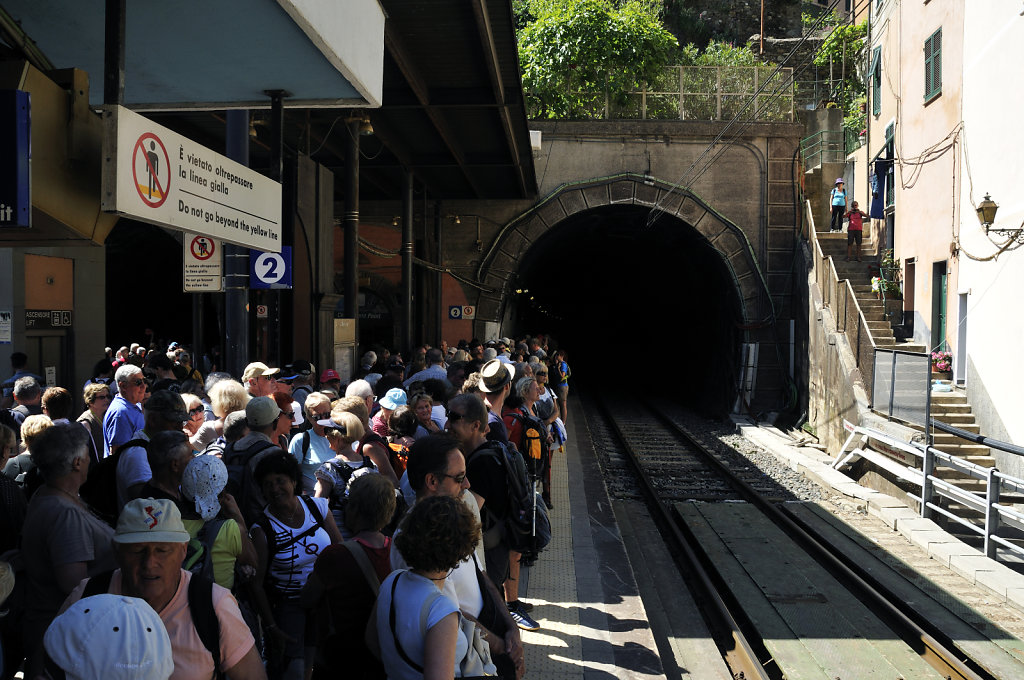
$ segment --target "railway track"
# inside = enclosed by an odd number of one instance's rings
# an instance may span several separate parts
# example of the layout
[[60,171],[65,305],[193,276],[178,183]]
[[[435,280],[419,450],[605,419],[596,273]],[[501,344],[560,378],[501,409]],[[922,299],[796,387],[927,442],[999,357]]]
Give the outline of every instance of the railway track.
[[[623,501],[642,501],[649,509],[705,619],[709,630],[735,678],[770,678],[825,677],[845,680],[862,677],[997,679],[971,659],[925,617],[837,549],[785,506],[792,494],[740,455],[713,451],[662,412],[636,399],[605,402],[584,396],[588,424],[611,498]],[[799,641],[801,650],[794,653],[793,637]]]

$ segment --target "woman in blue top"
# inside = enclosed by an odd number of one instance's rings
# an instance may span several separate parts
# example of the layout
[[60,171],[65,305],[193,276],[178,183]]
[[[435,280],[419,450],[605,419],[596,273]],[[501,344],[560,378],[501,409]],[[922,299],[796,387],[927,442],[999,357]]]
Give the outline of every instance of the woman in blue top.
[[382,659],[389,680],[446,680],[461,676],[462,663],[473,645],[461,623],[459,606],[441,592],[448,574],[473,552],[480,535],[480,525],[462,501],[446,496],[433,496],[415,503],[394,539],[394,546],[406,560],[410,568],[395,571],[381,584],[378,595],[376,621]]
[[835,182],[835,187],[831,190],[830,195],[831,214],[830,231],[841,232],[843,219],[846,212],[847,196],[844,186],[844,182],[842,178],[837,178]]

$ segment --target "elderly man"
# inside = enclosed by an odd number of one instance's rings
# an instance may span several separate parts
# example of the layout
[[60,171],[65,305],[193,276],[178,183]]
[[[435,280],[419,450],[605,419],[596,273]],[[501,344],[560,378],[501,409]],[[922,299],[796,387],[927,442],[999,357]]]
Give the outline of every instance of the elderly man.
[[152,472],[152,478],[143,485],[139,494],[140,498],[154,498],[171,500],[181,511],[183,504],[180,488],[182,477],[188,464],[194,457],[188,437],[179,429],[156,433],[151,439],[147,453],[148,462]]
[[131,364],[125,364],[117,369],[115,376],[118,392],[104,415],[103,426],[105,449],[105,456],[113,455],[124,444],[132,439],[135,433],[145,427],[145,420],[140,405],[146,393],[146,383],[141,369]]
[[509,444],[507,429],[500,415],[505,401],[510,393],[512,380],[515,374],[514,365],[493,359],[481,366],[479,387],[484,396],[484,400],[489,409],[487,439]]
[[483,403],[473,395],[457,395],[449,404],[448,431],[455,436],[465,457],[473,494],[481,510],[487,573],[498,586],[504,588],[508,610],[518,626],[525,630],[538,630],[541,626],[527,614],[533,607],[518,600],[519,554],[510,551],[502,529],[509,511],[508,482],[504,469],[505,453],[500,447],[509,444],[492,440],[488,436],[488,415]]
[[426,352],[426,358],[427,368],[412,375],[402,383],[407,390],[413,382],[421,382],[432,378],[447,381],[447,371],[444,364],[444,357],[440,349],[432,348]]
[[43,392],[42,388],[35,378],[25,376],[15,381],[13,391],[13,398],[17,405],[10,410],[21,423],[29,415],[38,415],[42,414],[41,400]]
[[142,598],[158,613],[170,638],[174,669],[169,680],[207,680],[219,671],[234,680],[264,680],[266,675],[252,636],[230,591],[181,569],[190,536],[183,524],[179,510],[171,501],[163,499],[136,499],[125,506],[119,517],[114,537],[115,557],[120,569],[81,582],[64,603],[65,610],[81,598],[103,593]]
[[324,427],[318,424],[318,421],[330,418],[331,404],[326,395],[316,392],[308,395],[305,400],[304,411],[312,429],[295,434],[289,442],[288,451],[299,461],[303,479],[303,493],[312,496],[315,490],[316,480],[315,473],[321,464],[333,459],[336,455],[325,435]]
[[[463,614],[480,624],[500,676],[506,680],[516,680],[525,671],[523,649],[518,628],[492,580],[476,571],[483,571],[479,555],[482,549],[482,541],[473,555],[450,572],[443,583],[443,593],[457,603]],[[458,439],[445,435],[431,435],[415,442],[410,449],[407,469],[409,482],[416,494],[417,503],[432,496],[448,496],[462,499],[478,518],[481,510],[473,494],[465,492],[470,488],[465,460]],[[406,568],[407,564],[393,542],[390,552],[392,569]]]
[[227,445],[223,454],[223,459],[229,470],[233,468],[242,470],[240,487],[229,486],[228,490],[234,495],[247,523],[251,524],[260,514],[266,504],[253,473],[258,462],[268,453],[281,450],[272,437],[280,418],[285,415],[273,397],[265,396],[252,398],[245,407],[246,421],[250,431],[236,441]]
[[276,391],[276,376],[281,369],[275,368],[271,368],[261,362],[254,362],[247,365],[243,373],[241,382],[246,388],[251,397],[270,396]]
[[116,481],[119,509],[130,500],[141,496],[142,487],[153,477],[148,454],[149,443],[158,432],[181,432],[184,422],[188,420],[185,404],[180,394],[166,390],[161,390],[154,393],[146,403],[143,428],[134,433],[133,439],[126,443],[117,455],[116,470]]
[[[367,412],[370,416],[374,415],[375,394],[372,386],[365,380],[359,379],[351,382],[345,389],[344,397],[357,397],[363,400]],[[367,425],[368,430],[370,425]]]

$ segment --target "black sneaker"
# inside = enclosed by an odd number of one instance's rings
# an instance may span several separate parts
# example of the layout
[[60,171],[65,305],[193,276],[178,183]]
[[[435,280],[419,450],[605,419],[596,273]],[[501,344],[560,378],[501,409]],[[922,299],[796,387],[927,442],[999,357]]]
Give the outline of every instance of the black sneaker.
[[534,605],[525,601],[517,600],[511,603],[506,602],[507,607],[511,608],[515,607],[519,609],[524,612],[530,612],[534,610]]
[[525,612],[520,607],[509,604],[509,611],[512,618],[520,629],[530,631],[535,631],[540,629],[540,625],[535,621]]

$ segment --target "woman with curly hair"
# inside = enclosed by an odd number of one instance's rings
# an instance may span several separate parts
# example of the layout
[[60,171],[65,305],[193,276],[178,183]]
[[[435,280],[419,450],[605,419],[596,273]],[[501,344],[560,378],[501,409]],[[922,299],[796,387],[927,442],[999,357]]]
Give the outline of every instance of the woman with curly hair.
[[449,573],[472,553],[480,536],[480,526],[466,505],[460,500],[446,496],[436,496],[421,500],[411,509],[394,541],[410,568],[395,571],[381,584],[377,601],[377,629],[382,657],[389,680],[438,680],[460,677],[463,660],[472,653],[475,640],[469,638],[463,626],[458,604],[442,594],[441,589]]

